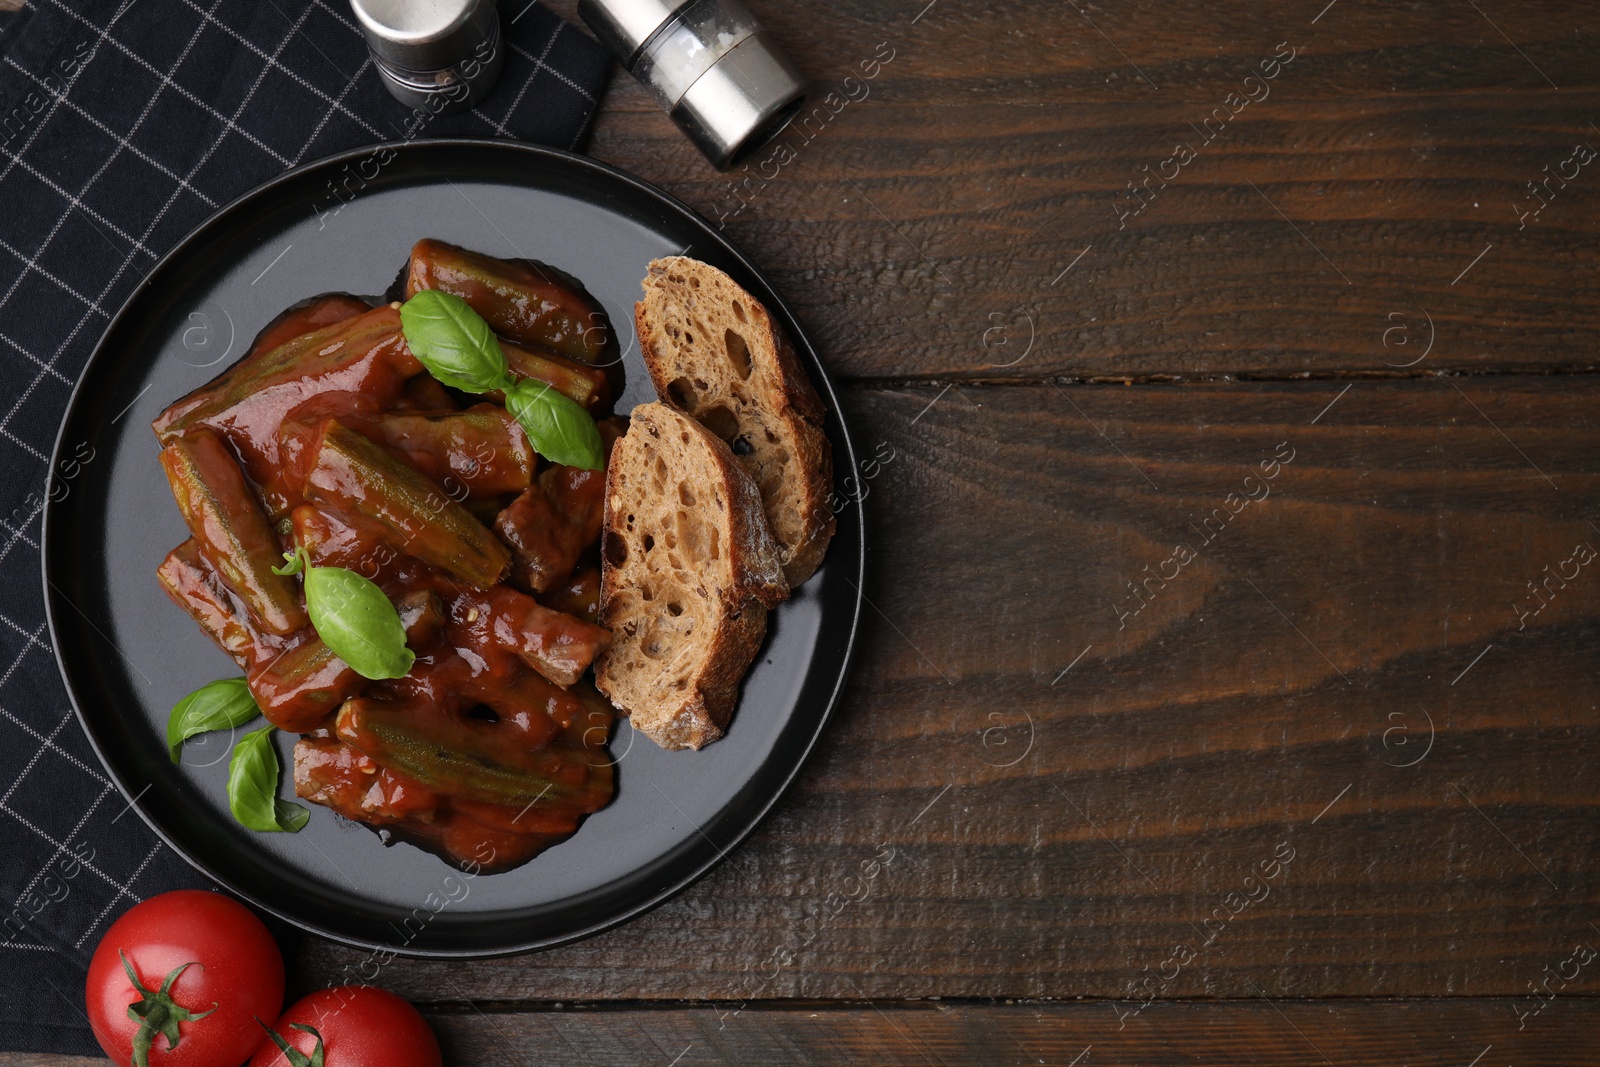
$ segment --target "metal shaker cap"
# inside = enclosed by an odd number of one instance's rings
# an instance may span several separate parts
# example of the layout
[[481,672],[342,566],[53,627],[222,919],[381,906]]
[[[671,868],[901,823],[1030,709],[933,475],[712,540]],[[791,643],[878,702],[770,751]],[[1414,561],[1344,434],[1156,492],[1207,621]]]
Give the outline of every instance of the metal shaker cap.
[[697,79],[684,94],[670,115],[717,168],[729,168],[762,146],[783,129],[804,103],[808,81],[763,32],[757,32],[734,47]]
[[579,13],[601,40],[651,92],[715,166],[729,167],[779,132],[801,107],[808,83],[739,0],[580,0]]
[[408,71],[435,71],[451,67],[473,56],[475,50],[498,32],[498,18],[494,0],[350,0],[373,56],[382,63]]

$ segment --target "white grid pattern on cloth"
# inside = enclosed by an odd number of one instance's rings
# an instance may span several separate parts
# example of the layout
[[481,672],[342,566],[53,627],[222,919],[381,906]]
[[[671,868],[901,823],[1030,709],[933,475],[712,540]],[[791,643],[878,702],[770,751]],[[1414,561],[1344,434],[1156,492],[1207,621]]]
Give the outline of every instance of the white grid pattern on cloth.
[[[330,107],[323,115],[302,147],[295,155],[293,162],[297,164],[315,142],[335,112],[334,108]],[[356,84],[368,67],[372,65],[370,55],[351,77],[344,88],[336,99],[336,103],[342,100]]]
[[[312,0],[312,6],[326,14],[334,21],[352,33],[365,44],[361,32],[354,22],[320,0]],[[342,76],[346,75],[345,71],[308,37],[308,41],[336,72]],[[349,75],[352,85],[360,76],[361,70],[370,62],[370,53],[355,74]],[[277,6],[276,0],[267,0],[281,15],[283,10]],[[339,95],[339,101],[348,93],[348,84],[345,91]],[[315,140],[314,135],[311,140]]]
[[[6,415],[0,419],[0,431],[4,431],[44,376],[41,371],[29,384]],[[230,126],[235,125],[271,68],[264,65],[229,122]],[[148,239],[181,193],[181,187],[176,187],[149,224],[141,238]],[[102,289],[96,300],[102,300],[114,289],[132,262],[134,253],[129,253]],[[76,338],[86,320],[80,319],[49,358],[51,368]],[[191,181],[224,141],[218,137],[191,169],[186,178]],[[197,25],[173,65],[174,70],[183,62],[203,31],[205,23]],[[80,198],[104,172],[120,151],[120,141],[118,149],[108,154],[106,161],[85,184],[79,194]],[[36,255],[40,255],[56,234],[70,212],[70,207],[58,220]],[[160,93],[159,87],[144,108],[135,124],[135,129],[149,113]],[[300,24],[296,24],[280,43],[275,55],[281,52]],[[15,288],[15,284],[0,301],[2,308]],[[93,60],[94,52],[90,57],[80,69],[86,68]],[[213,0],[213,10],[221,4],[222,0]],[[309,14],[310,6],[304,14]],[[166,83],[170,83],[170,73]]]
[[[575,91],[591,104],[597,103],[593,94],[561,71],[547,64],[546,60],[555,40],[565,29],[565,23],[561,23],[554,31],[537,57],[527,50],[515,44],[508,44],[509,50],[533,62],[533,67],[505,114],[505,118],[495,121],[478,112],[473,113],[502,136],[510,136],[506,123],[516,114],[521,102],[541,71],[549,73],[562,83]],[[576,130],[567,150],[575,150],[585,131],[581,128]]]
[[[44,735],[1,705],[0,715],[38,742],[35,752],[0,800],[0,811],[44,841],[52,849],[16,896],[17,901],[26,899],[51,866],[64,853],[71,851],[70,844],[79,834],[107,797],[116,791],[110,781],[59,745],[55,738],[74,717],[72,712],[65,713],[48,735]],[[70,832],[59,840],[14,809],[10,803],[12,796],[48,750],[102,785],[93,802],[88,805]],[[160,840],[154,837],[152,845],[131,876],[119,880],[89,860],[78,858],[78,865],[97,876],[108,886],[115,890],[95,921],[85,928],[75,944],[79,948],[116,903],[124,898],[133,899],[132,886],[162,847]],[[0,690],[17,669],[30,646],[25,646],[0,679]],[[0,941],[0,947],[54,951],[51,947],[11,941]]]
[[74,384],[73,379],[62,373],[57,369],[34,356],[29,350],[4,333],[0,331],[0,342],[12,348],[16,353],[33,362],[63,384],[70,386]]
[[[47,126],[60,106],[60,100],[64,100],[97,54],[97,44],[68,77],[59,99],[54,99],[42,118],[34,123],[25,142],[18,150],[18,155],[24,154]],[[127,8],[131,0],[126,0],[113,17],[113,24]],[[11,167],[9,163],[4,170],[0,170],[0,182],[9,174]]]
[[[535,80],[539,71],[545,68],[545,60],[556,39],[560,36],[560,27],[556,32],[552,33],[540,55],[534,61],[534,67],[533,71],[521,87],[507,111],[507,119],[515,113],[524,96]],[[505,120],[491,123],[496,132],[503,136],[509,134],[505,125]]]
[[118,885],[118,891],[86,928],[74,944],[74,948],[81,948],[88,939],[106,918],[112,908],[125,898],[137,902],[138,898],[134,896],[131,887],[162,849],[162,844],[158,838],[150,851],[144,857],[124,884]]
[[[37,508],[28,517],[21,526],[13,527],[8,520],[0,520],[0,529],[4,529],[10,536],[7,544],[4,550],[0,550],[0,562],[7,555],[12,544],[19,540],[36,551],[41,551],[41,546],[26,535],[26,527],[31,524],[32,520],[43,508]],[[0,615],[0,620],[4,620],[10,626],[26,636],[29,641],[37,641],[36,637],[27,634],[26,630]]]
[[[30,443],[18,437],[4,426],[0,426],[0,435],[42,462],[48,463],[48,457],[40,450]],[[0,553],[0,560],[3,560],[5,553]]]
[[[72,716],[65,716],[48,735],[43,735],[5,707],[0,706],[0,716],[30,736],[38,745],[33,757],[0,800],[0,810],[50,846],[52,851],[18,896],[24,899],[56,859],[68,850],[69,844],[113,790],[110,782],[96,770],[79,760],[56,743],[56,736]],[[47,187],[67,201],[67,205],[31,259],[18,254],[28,267],[104,315],[97,302],[104,299],[118,283],[139,251],[150,251],[143,246],[179,195],[185,190],[201,195],[191,184],[195,176],[222,144],[221,138],[214,141],[186,175],[179,177],[166,168],[158,169],[175,184],[173,191],[139,238],[133,238],[117,229],[118,234],[134,246],[94,301],[89,301],[36,263],[74,208],[81,208],[81,198],[112,164],[118,153],[125,149],[136,154],[129,142],[152,109],[161,90],[165,88],[179,89],[171,75],[187,56],[207,24],[218,25],[209,17],[198,24],[170,70],[162,72],[159,86],[126,134],[116,137],[117,146],[75,196],[53,181],[46,181]],[[103,785],[94,802],[85,811],[72,832],[59,841],[12,808],[9,802],[16,789],[46,751],[50,751]],[[129,877],[119,882],[91,861],[81,865],[116,890],[94,919],[82,932],[74,946],[81,947],[101,925],[116,905],[124,899],[136,900],[131,888],[163,847],[159,839],[153,839],[152,845]],[[226,130],[239,132],[244,139],[262,149],[279,162],[290,162],[253,137],[245,136],[237,121],[252,101],[267,74],[275,67],[285,69],[276,61],[313,8],[309,4],[270,56],[251,46],[251,50],[267,59],[232,116],[222,116],[211,108],[206,109],[222,118]],[[6,428],[27,398],[45,376],[52,375],[65,381],[69,380],[56,369],[56,362],[72,343],[84,320],[80,320],[79,326],[60,344],[48,360],[42,360],[9,337],[5,338],[7,344],[27,358],[38,369],[33,379],[0,422],[0,433],[6,433]],[[329,106],[295,157],[297,161],[307,151],[336,112],[351,114],[341,102],[369,65],[370,60],[361,65],[336,97],[317,93]],[[49,646],[39,638],[44,626],[31,633],[0,613],[0,620],[25,637],[25,643],[0,681],[0,689],[17,668],[28,651],[35,645],[48,652]],[[38,176],[36,171],[21,159],[37,134],[47,126],[50,115],[36,124],[28,142],[16,153],[5,153],[11,157],[5,172],[18,165]],[[42,509],[37,506],[21,527],[13,531],[0,555],[1,561],[19,539],[37,550],[39,545],[25,536],[25,531]],[[128,54],[133,55],[109,34],[117,19],[103,30],[78,17],[106,41]],[[70,81],[59,94],[53,94],[52,109],[71,104],[69,97],[73,86]],[[15,942],[0,942],[0,947],[53,951],[46,946]],[[9,299],[26,273],[24,269],[0,301],[0,307]],[[95,52],[91,51],[74,75],[80,74],[94,58]],[[30,448],[39,459],[48,463],[47,457]],[[376,135],[376,131],[364,121],[360,124]],[[201,196],[202,201],[211,206],[215,203],[209,198]],[[28,443],[17,440],[26,449]],[[211,11],[222,2],[217,0]]]
[[[158,254],[151,250],[140,240],[127,233],[100,213],[82,203],[79,197],[69,192],[46,174],[23,161],[21,157],[5,149],[0,149],[3,154],[20,169],[68,201],[69,207],[80,211],[93,223],[105,226],[139,252],[143,252],[153,260],[159,258]],[[113,245],[113,251],[122,251]]]
[[[8,521],[0,520],[0,529],[9,534],[11,541],[20,541],[36,551],[40,551],[42,547],[24,534],[22,528],[14,528]],[[5,622],[14,629],[21,633],[30,640],[36,640],[23,629],[7,619]]]
[[[72,829],[62,840],[34,873],[28,882],[18,894],[18,898],[26,898],[43,878],[50,867],[63,853],[69,851],[69,846],[106,798],[115,791],[108,783],[85,810],[82,816]],[[9,797],[5,800],[0,800],[0,810],[9,810],[8,805]],[[79,857],[79,861],[87,870],[90,865]]]
[[[334,107],[377,140],[382,140],[383,136],[375,126],[342,104],[342,96],[337,100],[295,71],[279,62],[278,57],[316,6],[308,3],[294,23],[290,33],[269,56],[257,45],[231,26],[214,18],[215,5],[211,9],[202,13],[203,19],[237,40],[248,49],[267,60],[262,76],[272,70],[277,70],[300,86]],[[201,13],[199,5],[193,0],[181,0],[185,5]]]
[[[234,133],[266,153],[282,166],[288,166],[290,161],[257,137],[220,112],[211,104],[172,80],[172,71],[162,71],[147,59],[124,44],[108,36],[110,27],[115,24],[115,20],[104,30],[61,0],[49,0],[49,2],[98,35],[101,42],[108,43],[121,54],[160,79],[157,93],[164,89],[171,89],[188,102],[202,109],[214,118],[223,122],[228,132]],[[98,43],[75,74],[85,69],[98,50]],[[192,47],[203,24],[191,38],[188,47]],[[37,125],[41,128],[47,123],[41,120]]]
[[[4,240],[0,238],[0,249],[20,260],[27,269],[34,271],[108,321],[111,316],[95,300],[85,296],[71,286],[37,264],[36,260],[17,250]],[[54,225],[40,249],[42,254],[71,213],[71,204]],[[0,297],[0,307],[7,303],[19,285],[27,276],[27,270],[22,270],[4,295]]]
[[[50,86],[49,82],[21,65],[9,56],[4,56],[4,63],[28,77],[38,89],[53,97],[60,96],[59,103],[115,141],[120,136],[91,112],[70,100],[66,96]],[[214,208],[218,206],[216,201],[204,194],[167,166],[134,145],[128,144],[125,148],[137,158],[170,179],[175,181],[209,207]]]
[[[12,532],[12,536],[8,538],[4,546],[0,550],[0,563],[4,562],[17,542],[22,540],[37,551],[41,548],[39,544],[27,538],[25,532],[32,523],[42,515],[44,499],[42,495],[34,508],[22,525]],[[8,433],[4,435],[8,438],[12,436]],[[39,632],[42,632],[43,626],[42,624]],[[0,680],[0,685],[3,685],[3,680]],[[5,676],[9,677],[10,671]],[[32,360],[37,363],[36,359]]]
[[0,716],[20,729],[40,745],[40,750],[49,750],[94,780],[105,785],[111,784],[98,769],[92,767],[65,749],[4,706],[0,704]]
[[[0,806],[8,803],[13,794],[47,750],[46,746],[42,744],[36,750],[22,770],[18,774],[4,794],[0,796]],[[67,723],[71,721],[72,717],[70,711],[59,721],[56,726],[46,738],[46,744],[53,744],[56,737]]]
[[[81,77],[98,56],[100,43],[96,43],[82,62],[71,74],[58,99],[53,99],[44,117],[35,123],[24,143],[0,172],[0,182],[4,180],[50,122]],[[6,242],[0,239],[0,247],[22,259],[26,265],[61,289],[87,304],[105,318],[111,317],[97,304],[110,289],[104,290],[96,301],[90,301],[37,265],[36,261],[45,251],[72,212],[70,202],[50,230],[32,258],[21,256]],[[56,361],[82,327],[83,319],[42,366],[40,373],[18,397],[4,418],[0,420],[0,431],[7,430],[11,420],[36,388],[46,369],[54,370]],[[0,308],[7,304],[27,276],[27,270],[22,270],[0,298]],[[109,40],[109,30],[127,10],[133,0],[126,0],[115,13],[106,30],[98,30],[101,42]],[[102,166],[78,193],[80,198],[115,158],[115,153],[110,153]],[[48,463],[48,457],[8,433],[9,438]],[[159,90],[152,97],[143,114],[147,114],[159,94]],[[199,30],[187,46],[192,47]]]
[[[534,62],[534,74],[544,70],[592,103],[596,102],[592,93],[558,69],[548,65],[546,61],[554,39],[566,28],[564,23],[552,35],[539,57],[534,57],[530,52],[518,45],[510,44],[510,50]],[[515,112],[514,105],[507,114]]]
[[[365,62],[350,79],[341,93],[331,101],[328,109],[296,155],[296,160],[307,151],[334,112],[342,107],[339,103],[349,91],[366,67]],[[81,947],[84,942],[105,919],[113,907],[124,897],[134,899],[127,887],[119,887],[119,892],[105,907],[75,943],[75,947]],[[163,846],[158,839],[128,880],[129,886],[136,881]],[[270,68],[265,66],[234,115],[235,121],[243,112]],[[285,47],[312,8],[309,4],[300,22],[296,22],[274,53],[274,58]],[[220,144],[218,140],[197,164],[191,174],[196,173]],[[175,189],[173,195],[162,209],[164,213],[179,193]]]
[[[66,845],[35,824],[8,804],[0,804],[0,811],[16,820],[56,850],[56,856],[66,849]],[[128,879],[126,883],[116,879],[91,862],[83,862],[82,867],[100,878],[108,885],[118,890],[118,897],[129,895],[128,891],[133,879]],[[110,793],[109,784],[89,810],[92,811],[99,806],[100,800]],[[158,838],[152,847],[151,854],[159,851],[162,846]],[[149,863],[149,854],[140,866],[140,870]]]
[[[16,901],[25,899],[61,855],[72,850],[70,846],[107,797],[116,792],[111,782],[58,744],[55,738],[75,716],[68,711],[48,735],[44,735],[1,705],[0,716],[38,742],[34,754],[0,799],[0,811],[50,846],[50,852],[34,871],[24,887],[15,894]],[[52,753],[101,785],[95,799],[85,809],[71,831],[58,839],[13,808],[10,802],[13,795],[47,751]],[[78,859],[78,865],[97,876],[115,891],[95,921],[86,928],[77,940],[75,947],[80,947],[114,905],[124,898],[133,899],[132,886],[163,845],[158,838],[153,838],[152,846],[132,874],[125,879],[117,879],[90,860]],[[7,940],[0,942],[0,948],[41,948],[52,951],[49,947]],[[0,688],[15,670],[28,650],[26,646],[0,680]]]
[[[46,623],[41,623],[37,629],[32,633],[30,641],[25,645],[0,677],[0,691],[3,691],[5,686],[20,666],[24,657],[29,649],[36,645],[50,651],[49,645],[38,639],[46,627]],[[15,623],[7,618],[7,622],[15,629],[23,629]],[[0,704],[0,714],[6,714],[4,707]],[[23,727],[31,730],[31,727]]]
[[[112,790],[111,784],[96,770],[90,767],[62,748],[55,741],[56,730],[46,737],[8,709],[0,705],[0,715],[34,739],[39,744],[38,755],[49,749],[104,786],[94,802],[86,811],[71,835],[60,841],[15,810],[10,804],[10,791],[0,803],[0,811],[9,816],[51,847],[52,851],[49,858],[29,883],[30,887],[35,884],[45,868],[66,850],[68,843]],[[123,899],[137,899],[132,892],[133,885],[163,847],[160,840],[152,835],[152,845],[129,878],[119,880],[112,877],[92,862],[84,862],[83,866],[111,886],[115,892],[96,918],[81,934],[74,947],[81,947],[115,906]],[[32,381],[17,399],[0,424],[0,428],[7,426],[48,371],[53,371],[57,360],[70,345],[85,320],[80,320],[79,324],[57,348],[48,361],[41,362],[29,352],[32,362],[40,366]],[[79,198],[103,174],[149,112],[162,88],[173,85],[169,70],[142,112],[138,121],[125,137],[119,139],[119,148],[108,155],[106,160],[79,192]],[[60,99],[52,103],[49,115],[35,125],[28,140],[17,153],[18,157],[30,147],[40,132],[48,125],[49,119],[70,94],[78,76],[93,62],[98,50],[97,44],[60,94]],[[172,194],[142,236],[141,241],[148,238],[177,197],[222,142],[218,138],[180,183],[176,183]],[[245,98],[227,124],[231,128],[236,128],[237,120],[254,96],[255,92],[269,69],[265,64]],[[137,248],[127,256],[108,282],[97,299],[103,300],[115,286],[127,269],[137,252]],[[34,255],[34,259],[38,258],[58,232],[73,208],[71,200]],[[16,658],[0,680],[0,689],[15,671],[34,643],[39,643],[35,632],[31,641],[23,646]],[[203,22],[198,24],[172,66],[173,71],[186,58],[205,26]],[[72,292],[67,286],[30,261],[28,265],[64,290]],[[0,306],[10,299],[25,272],[19,272],[18,280],[8,289],[4,298],[0,298]],[[117,22],[115,16],[106,29],[99,31],[101,41],[113,40],[108,30]],[[22,534],[19,530],[8,542],[7,551]],[[279,53],[294,31],[292,28],[278,48]],[[8,164],[0,178],[10,171],[12,164]],[[127,9],[126,4],[117,13],[118,17]]]
[[[40,639],[40,635],[44,629],[43,625],[31,633],[0,612],[0,622],[14,630],[24,638],[24,648],[31,647],[37,647],[47,652],[53,651],[47,642]],[[28,543],[37,549],[39,547],[30,541]]]
[[[113,908],[123,899],[138,901],[131,888],[163,847],[160,839],[156,840],[129,877],[121,880],[112,877],[89,860],[77,857],[78,865],[101,878],[115,891],[92,922],[87,925],[74,943],[74,948],[81,948]],[[25,888],[16,896],[24,900],[60,855],[70,850],[68,845],[77,835],[113,789],[108,781],[69,834],[58,841],[16,811],[5,801],[0,801],[0,811],[16,820],[50,844],[53,850],[34,873]]]
[[[136,264],[158,258],[156,233],[166,219],[185,192],[211,210],[224,198],[204,193],[198,180],[201,172],[233,134],[274,167],[290,166],[306,156],[335,117],[381,141],[385,135],[346,102],[356,84],[370,73],[371,57],[364,58],[348,77],[304,29],[313,10],[330,17],[359,40],[359,29],[325,0],[312,0],[293,18],[273,2],[288,30],[270,51],[218,16],[225,0],[215,0],[208,9],[193,0],[176,0],[198,16],[193,27],[172,34],[172,45],[188,33],[181,51],[157,64],[142,54],[125,15],[136,0],[122,0],[103,24],[63,0],[48,0],[47,6],[84,29],[90,46],[69,77],[48,82],[7,56],[4,65],[25,78],[47,100],[19,147],[4,146],[0,183],[12,174],[23,175],[46,197],[59,197],[63,207],[46,232],[19,241],[0,238],[0,263],[17,263],[17,272],[0,293],[0,306],[14,316],[24,282],[37,278],[83,307],[74,324],[46,342],[28,343],[28,331],[19,327],[16,336],[0,333],[0,358],[10,358],[26,370],[26,386],[14,392],[0,422],[0,436],[45,467],[50,461],[43,451],[17,433],[38,414],[22,415],[42,384],[73,385],[72,357],[82,359],[84,334],[110,318],[107,308],[120,302],[119,290],[140,272]],[[44,709],[22,710],[15,695],[0,707],[0,727],[14,745],[33,745],[31,756],[0,797],[0,823],[20,827],[49,854],[31,875],[19,899],[27,896],[96,816],[110,813],[106,798],[120,795],[100,768],[76,754],[60,735],[74,717],[69,713],[46,728],[27,721]],[[266,78],[276,71],[323,104],[321,116],[292,158],[286,146],[275,147],[241,123]],[[204,33],[220,33],[240,46],[235,52],[260,60],[260,68],[235,109],[213,103],[180,82],[179,71]],[[165,163],[134,143],[163,94],[196,109],[207,126],[215,122],[218,133],[192,166]],[[94,114],[79,87],[85,71],[123,60],[151,76],[155,86],[128,128],[120,133]],[[135,885],[165,847],[153,833],[145,832],[151,846],[141,854],[134,848],[81,864],[95,887],[92,905],[101,903],[102,884],[112,890],[87,928],[72,931],[78,948],[91,941],[120,903],[139,899]],[[35,146],[44,130],[62,128],[63,116],[91,128],[111,143],[76,192],[68,186],[60,171],[45,167]],[[171,186],[169,194],[148,223],[129,223],[105,204],[105,190],[133,160]],[[86,805],[69,833],[61,834],[68,817],[55,822],[56,809],[43,818],[26,802],[61,773],[45,774],[39,762],[48,754],[54,767],[89,780],[93,789],[82,790]],[[593,105],[597,96],[547,62],[554,40],[564,27],[557,24],[538,53],[507,43],[533,66],[499,122],[475,111],[473,120],[509,137],[511,118],[542,70]],[[71,248],[82,227],[64,228],[73,217],[86,221],[117,254],[92,274],[61,270],[59,254],[47,255],[54,245]],[[0,675],[0,693],[34,652],[53,653],[41,621],[37,626],[25,607],[26,626],[0,611],[0,635],[15,643],[15,655]],[[0,521],[0,563],[9,558],[18,541],[37,554],[41,543],[30,532],[43,511],[41,500],[18,522],[21,509]],[[298,33],[345,79],[342,88],[319,71],[320,85],[292,67],[284,52]],[[15,938],[0,945],[21,951],[58,952],[59,948]],[[23,460],[14,473],[16,482],[31,482],[38,471]],[[90,295],[98,277],[105,283]]]

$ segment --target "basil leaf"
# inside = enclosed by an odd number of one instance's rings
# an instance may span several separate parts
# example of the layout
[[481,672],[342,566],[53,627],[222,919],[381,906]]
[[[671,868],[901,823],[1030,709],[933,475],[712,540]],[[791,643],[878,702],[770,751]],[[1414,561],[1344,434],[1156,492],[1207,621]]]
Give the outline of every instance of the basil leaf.
[[557,464],[592,470],[604,470],[604,449],[600,434],[594,420],[584,408],[546,383],[533,379],[524,379],[506,390],[506,406],[525,431],[535,451]]
[[402,330],[409,347],[433,377],[448,386],[474,393],[504,390],[507,408],[520,423],[536,451],[555,463],[592,470],[604,469],[603,443],[593,419],[581,406],[545,383],[530,379],[515,382],[498,341],[486,322],[460,296],[435,290],[423,290],[401,306]]
[[479,393],[508,388],[512,382],[503,350],[488,324],[460,296],[435,290],[423,290],[405,302],[400,309],[402,331],[409,348],[431,375],[445,385],[472,393]]
[[187,695],[172,708],[167,727],[167,742],[172,763],[179,764],[182,745],[187,738],[203,733],[242,726],[261,714],[244,678],[230,678],[214,681]]
[[227,790],[230,808],[235,818],[249,829],[264,832],[298,832],[309,820],[309,810],[302,805],[279,799],[277,795],[280,764],[271,739],[276,728],[269,726],[248,734],[235,746],[229,767]]
[[415,661],[415,653],[406,646],[406,634],[397,610],[380,587],[362,575],[344,568],[306,566],[304,580],[307,611],[318,635],[338,657],[363,677],[376,680],[404,677]]

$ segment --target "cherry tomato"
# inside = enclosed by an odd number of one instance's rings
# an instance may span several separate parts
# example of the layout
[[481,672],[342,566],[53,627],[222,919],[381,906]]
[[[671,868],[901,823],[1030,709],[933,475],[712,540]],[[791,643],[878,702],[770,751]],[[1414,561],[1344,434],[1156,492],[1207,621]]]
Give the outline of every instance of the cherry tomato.
[[435,1036],[419,1012],[407,1001],[385,990],[363,986],[347,986],[313,992],[284,1011],[273,1031],[304,1059],[286,1055],[269,1036],[251,1059],[248,1067],[301,1067],[312,1058],[319,1039],[323,1046],[325,1067],[442,1067],[442,1056]]
[[120,1067],[153,1064],[157,1067],[235,1067],[259,1045],[262,1032],[256,1018],[275,1019],[283,1003],[284,964],[278,947],[262,922],[243,905],[214,891],[182,890],[159,895],[134,906],[110,926],[97,948],[89,966],[86,992],[87,1012],[94,1035],[105,1052]]

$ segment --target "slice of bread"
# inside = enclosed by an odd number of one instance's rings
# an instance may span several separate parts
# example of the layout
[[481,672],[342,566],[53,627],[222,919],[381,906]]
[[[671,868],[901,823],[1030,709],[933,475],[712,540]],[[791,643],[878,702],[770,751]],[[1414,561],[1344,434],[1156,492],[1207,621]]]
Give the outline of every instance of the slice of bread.
[[645,362],[660,398],[705,425],[728,445],[759,486],[767,522],[781,550],[784,575],[791,588],[800,586],[819,566],[836,527],[829,499],[832,488],[831,446],[821,427],[825,409],[789,342],[760,303],[718,269],[685,256],[652,261],[642,285],[645,297],[635,305],[635,324]]
[[634,408],[627,434],[616,442],[608,466],[605,516],[602,534],[601,623],[614,634],[610,647],[595,661],[596,685],[641,731],[665,748],[698,748],[721,737],[735,710],[740,682],[766,635],[766,611],[787,597],[778,548],[768,531],[757,486],[722,441],[691,419],[663,404],[649,403]]

